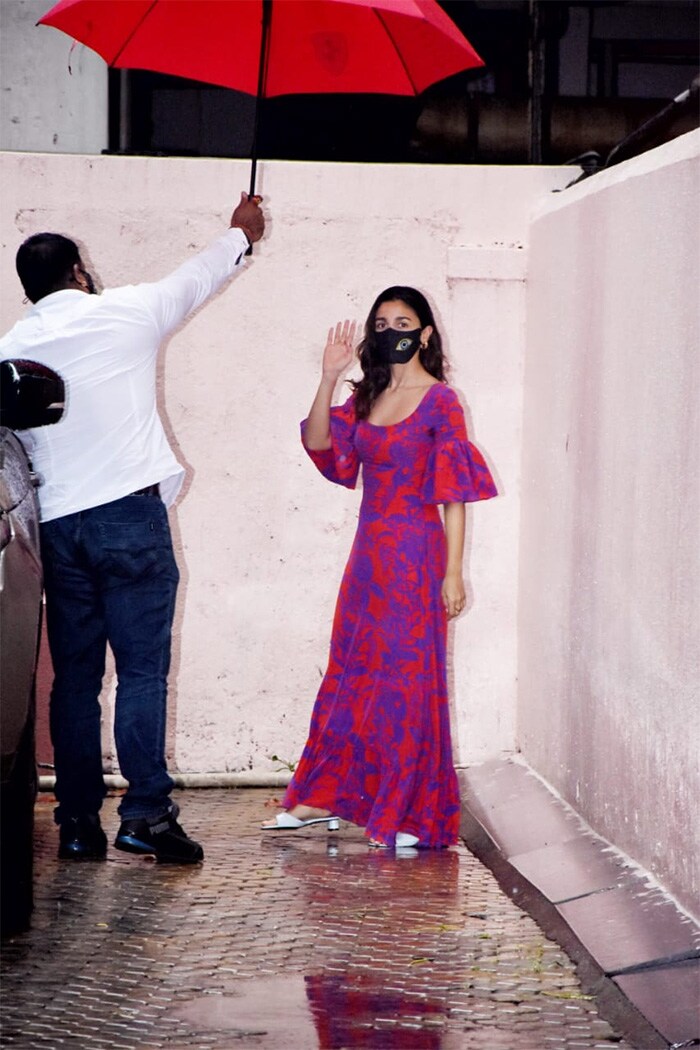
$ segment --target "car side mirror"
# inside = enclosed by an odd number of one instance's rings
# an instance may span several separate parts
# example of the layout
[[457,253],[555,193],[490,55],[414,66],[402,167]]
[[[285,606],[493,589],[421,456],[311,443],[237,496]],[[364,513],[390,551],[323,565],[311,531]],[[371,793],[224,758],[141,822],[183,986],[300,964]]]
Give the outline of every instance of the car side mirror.
[[52,369],[40,363],[21,359],[0,361],[0,424],[12,430],[20,430],[44,426],[57,423],[63,415],[65,403],[65,385],[60,376]]

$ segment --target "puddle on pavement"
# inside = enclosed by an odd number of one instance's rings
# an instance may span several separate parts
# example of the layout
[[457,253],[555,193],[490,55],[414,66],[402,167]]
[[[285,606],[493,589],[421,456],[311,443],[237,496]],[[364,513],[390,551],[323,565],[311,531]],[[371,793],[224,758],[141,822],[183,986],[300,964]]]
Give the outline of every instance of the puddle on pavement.
[[461,1033],[444,1031],[444,1004],[388,991],[370,975],[348,979],[347,975],[314,974],[305,976],[264,977],[230,983],[223,993],[207,995],[181,1003],[168,1011],[167,1017],[186,1023],[193,1033],[208,1031],[229,1032],[233,1045],[245,1045],[266,1050],[288,1045],[296,1050],[333,1047],[370,1048],[378,1050],[455,1050],[465,1045],[457,1040]]
[[301,1047],[317,1045],[315,1027],[308,1005],[303,978],[297,976],[260,978],[238,982],[229,986],[225,994],[206,995],[180,1004],[167,1012],[167,1016],[185,1022],[195,1031],[229,1031],[239,1039],[245,1035],[257,1037],[254,1046],[277,1047],[287,1044],[293,1032]]
[[[397,974],[390,975],[384,970],[354,967],[342,970],[267,976],[227,981],[212,993],[173,1006],[166,1015],[190,1026],[192,1045],[196,1045],[196,1032],[226,1034],[233,1048],[239,1046],[269,1050],[289,1047],[293,1050],[325,1050],[329,1048],[365,1048],[369,1050],[465,1050],[464,1033],[446,1028],[446,995],[433,998],[423,990],[425,982],[418,980],[414,989],[410,970],[405,988],[392,988]],[[350,910],[366,908],[367,894],[371,893],[388,935],[393,936],[397,951],[405,941],[411,952],[416,938],[415,915],[407,927],[403,912],[392,918],[391,904],[399,895],[411,900],[421,900],[428,887],[440,886],[444,905],[456,898],[460,857],[453,851],[368,852],[363,841],[340,851],[334,847],[320,851],[317,843],[308,841],[265,841],[264,845],[281,865],[285,875],[299,881],[299,889],[311,909],[326,901],[329,883],[342,878],[345,889],[344,906]],[[491,1041],[482,1045],[490,1050],[500,1050],[501,1044]]]

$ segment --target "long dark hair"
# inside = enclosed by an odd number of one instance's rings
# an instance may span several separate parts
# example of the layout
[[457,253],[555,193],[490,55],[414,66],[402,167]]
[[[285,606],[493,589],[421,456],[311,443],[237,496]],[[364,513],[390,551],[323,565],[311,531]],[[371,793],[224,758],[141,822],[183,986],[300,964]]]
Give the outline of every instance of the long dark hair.
[[391,286],[378,295],[370,311],[364,327],[364,336],[359,345],[358,351],[363,377],[360,381],[351,380],[355,395],[355,410],[357,419],[367,419],[375,400],[388,385],[391,375],[391,365],[380,363],[377,358],[375,335],[375,324],[377,311],[382,304],[388,302],[403,301],[418,315],[421,329],[431,325],[433,330],[426,347],[419,350],[419,360],[426,371],[440,381],[445,382],[446,363],[443,357],[441,337],[437,328],[432,310],[425,296],[414,288],[403,286]]

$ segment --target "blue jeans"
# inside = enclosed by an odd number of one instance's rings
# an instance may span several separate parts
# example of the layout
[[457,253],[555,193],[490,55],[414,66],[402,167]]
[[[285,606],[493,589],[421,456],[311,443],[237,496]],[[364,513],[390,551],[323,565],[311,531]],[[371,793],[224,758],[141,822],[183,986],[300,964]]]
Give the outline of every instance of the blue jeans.
[[99,811],[105,794],[102,765],[99,698],[104,673],[107,642],[114,655],[118,683],[115,708],[115,740],[120,768],[129,785],[118,809],[122,819],[154,819],[170,811],[173,782],[168,774],[165,757],[167,681],[171,647],[171,631],[179,573],[174,558],[166,508],[157,495],[130,495],[116,501],[41,524],[41,533],[47,615],[47,633],[55,673],[50,702],[50,725],[56,771],[57,821]]

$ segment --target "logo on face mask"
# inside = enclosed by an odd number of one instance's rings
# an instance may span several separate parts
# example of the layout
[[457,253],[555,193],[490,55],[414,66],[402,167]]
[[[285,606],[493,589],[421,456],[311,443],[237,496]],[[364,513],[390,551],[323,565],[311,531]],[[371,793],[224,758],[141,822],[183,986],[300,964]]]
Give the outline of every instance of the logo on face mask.
[[384,364],[403,364],[408,362],[419,349],[421,332],[420,328],[407,332],[401,333],[389,327],[380,331],[376,331],[374,334],[378,360]]

